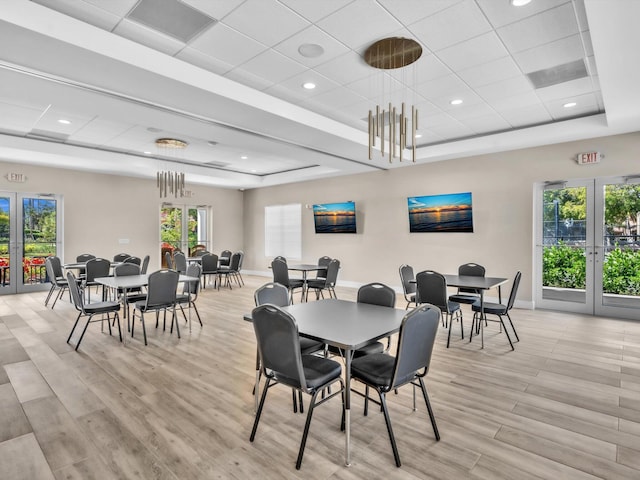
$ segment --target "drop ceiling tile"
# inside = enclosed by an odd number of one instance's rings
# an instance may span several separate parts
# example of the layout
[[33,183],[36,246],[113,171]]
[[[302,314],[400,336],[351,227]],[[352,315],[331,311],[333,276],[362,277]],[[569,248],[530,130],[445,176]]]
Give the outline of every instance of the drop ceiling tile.
[[250,33],[252,38],[268,46],[273,46],[309,26],[309,22],[280,3],[261,0],[248,0],[224,18],[224,23],[230,27],[242,32]]
[[439,135],[445,139],[452,139],[463,138],[471,136],[475,133],[473,130],[465,125],[455,120],[450,123],[439,123],[431,125],[429,129]]
[[128,39],[172,56],[185,47],[185,43],[172,38],[157,31],[151,29],[141,24],[131,21],[127,19],[123,19],[112,32],[116,34]]
[[463,0],[431,0],[427,1],[421,0],[378,0],[378,2],[396,18],[406,25],[410,25],[424,18],[435,14],[452,6],[457,2],[461,2]]
[[[322,64],[347,52],[350,51],[345,45],[339,42],[325,32],[315,26],[310,26],[275,46],[274,49],[301,64],[312,67]],[[318,45],[323,48],[323,53],[316,57],[306,57],[299,52],[300,46],[306,44]]]
[[508,1],[484,0],[477,0],[480,7],[491,23],[496,28],[498,28],[521,20],[570,2],[570,0],[539,0],[533,1],[526,5],[521,7],[516,7],[509,5]]
[[366,64],[360,55],[353,51],[350,51],[346,53],[314,68],[319,73],[343,85],[365,78],[372,76],[376,73],[376,70]]
[[451,96],[457,93],[470,91],[466,84],[455,74],[445,76],[426,82],[418,84],[415,88],[418,94],[435,103],[442,98],[446,98],[447,100],[451,100]]
[[490,115],[496,115],[496,111],[484,102],[477,102],[473,104],[462,103],[462,105],[454,106],[446,110],[450,116],[466,124],[466,120],[471,118],[492,116]]
[[[377,3],[368,1],[356,1],[319,21],[316,25],[350,48],[355,49],[369,45],[380,39],[384,38],[390,33],[398,30],[403,26]],[[365,28],[354,28],[354,21],[359,25],[367,26]]]
[[246,86],[253,88],[257,90],[264,90],[274,85],[274,83],[262,77],[255,75],[240,68],[236,68],[236,69],[229,71],[224,76],[229,79],[237,82]]
[[268,82],[273,83],[278,83],[297,74],[307,70],[307,67],[274,50],[269,49],[241,65],[237,70],[241,70],[262,78]]
[[209,16],[219,21],[222,20],[230,13],[246,0],[181,0],[182,2],[191,6],[203,12]]
[[[598,101],[596,95],[592,93],[582,95],[578,95],[574,97],[563,99],[551,100],[544,103],[547,109],[555,119],[572,117],[577,116],[594,113],[598,113]],[[576,106],[567,108],[563,105],[569,102],[575,102]]]
[[470,118],[464,120],[464,124],[468,127],[473,130],[475,134],[484,134],[497,132],[511,129],[511,125],[501,116],[495,113],[488,115]]
[[378,75],[364,78],[347,84],[346,87],[352,90],[358,94],[366,98],[375,100],[376,102],[383,101],[392,93],[398,91],[403,91],[408,90],[400,82],[386,74]]
[[121,17],[93,5],[75,0],[32,0],[34,2],[79,20],[106,30],[111,31],[120,21]]
[[539,14],[511,24],[497,30],[498,34],[510,52],[515,53],[579,33],[576,17],[571,2],[558,7],[548,10]]
[[523,72],[528,73],[550,68],[584,58],[585,54],[580,34],[576,34],[565,38],[536,47],[519,52],[513,55],[515,60],[521,68]]
[[198,50],[188,46],[176,54],[175,57],[191,64],[220,75],[223,75],[228,72],[233,68],[233,65],[227,63],[211,57]]
[[40,109],[29,108],[8,103],[0,102],[0,129],[5,130],[9,130],[13,132],[17,132],[23,134],[29,132],[35,125],[42,112]]
[[236,31],[221,23],[218,23],[205,32],[190,43],[191,47],[215,59],[231,65],[239,65],[254,57],[261,52],[266,50],[266,46]]
[[568,98],[593,92],[594,88],[592,81],[589,77],[582,78],[543,88],[536,90],[536,93],[543,102],[547,102],[552,100]]
[[416,82],[417,84],[432,80],[452,74],[452,70],[443,63],[437,56],[423,52],[423,55],[413,64],[406,69],[409,71],[408,75],[415,76]]
[[534,90],[529,80],[523,76],[518,76],[475,88],[475,92],[488,102],[493,102],[500,99],[525,93],[533,93]]
[[114,138],[122,134],[134,126],[122,121],[116,121],[100,118],[94,118],[70,136],[69,140],[73,142],[94,144],[99,145],[106,145]]
[[363,101],[363,97],[348,89],[343,87],[341,87],[316,95],[304,103],[303,106],[315,106],[313,107],[325,106],[330,110],[335,108],[340,109],[346,105],[351,105]]
[[[471,90],[467,88],[453,91],[449,94],[434,100],[431,100],[433,104],[440,108],[444,111],[450,113],[458,111],[463,111],[477,105],[485,105],[486,103],[483,99],[476,94]],[[463,101],[463,103],[458,105],[452,105],[450,101],[454,99],[459,99]]]
[[490,84],[515,77],[522,76],[522,73],[514,61],[511,57],[505,57],[473,67],[459,71],[458,74],[462,80],[466,82],[470,87],[474,88]]
[[354,0],[333,0],[311,1],[289,0],[280,0],[280,2],[284,4],[311,22],[315,23],[327,16],[343,8]]
[[520,108],[543,104],[537,94],[533,90],[515,95],[507,96],[504,95],[498,99],[494,99],[491,103],[492,106],[496,111],[501,112],[507,110],[512,110],[516,108]]
[[[67,111],[61,109],[54,105],[41,116],[33,127],[34,129],[58,133],[61,134],[71,135],[82,128],[86,124],[91,121],[93,117],[89,116],[80,115]],[[58,122],[59,119],[64,119],[70,121],[70,124],[63,124]]]
[[[93,5],[103,10],[118,16],[123,17],[137,4],[139,0],[82,0],[85,2]],[[73,2],[77,4],[81,2]]]
[[411,30],[418,39],[430,50],[435,52],[490,31],[491,27],[481,11],[473,0],[464,0],[448,8],[415,23],[411,24]]
[[501,116],[515,128],[519,128],[552,122],[552,118],[543,105],[539,104],[525,107],[506,110],[500,112]]
[[489,32],[441,50],[436,53],[442,62],[454,71],[460,70],[501,58],[506,57],[508,53],[495,32]]
[[[307,99],[334,89],[340,87],[340,85],[312,70],[309,69],[284,81],[279,83],[278,86],[290,90],[299,98]],[[312,90],[308,90],[302,87],[302,85],[307,82],[311,82],[315,84],[316,88]]]

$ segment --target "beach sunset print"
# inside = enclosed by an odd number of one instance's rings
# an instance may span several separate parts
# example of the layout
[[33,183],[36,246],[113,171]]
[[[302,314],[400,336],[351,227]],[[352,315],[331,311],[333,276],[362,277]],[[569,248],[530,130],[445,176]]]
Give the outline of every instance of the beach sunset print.
[[354,202],[345,202],[341,203],[317,204],[313,206],[315,227],[316,233],[356,233],[356,214]]
[[408,204],[410,232],[473,232],[472,205],[472,192],[461,193],[413,197],[408,197]]

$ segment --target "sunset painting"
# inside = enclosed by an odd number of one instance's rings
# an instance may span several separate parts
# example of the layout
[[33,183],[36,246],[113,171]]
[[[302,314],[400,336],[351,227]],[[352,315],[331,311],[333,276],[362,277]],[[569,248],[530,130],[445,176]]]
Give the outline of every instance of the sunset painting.
[[317,204],[313,206],[315,229],[316,233],[356,233],[356,214],[354,202],[345,202],[341,203]]
[[473,232],[472,205],[472,192],[462,193],[414,197],[408,197],[408,204],[410,232]]

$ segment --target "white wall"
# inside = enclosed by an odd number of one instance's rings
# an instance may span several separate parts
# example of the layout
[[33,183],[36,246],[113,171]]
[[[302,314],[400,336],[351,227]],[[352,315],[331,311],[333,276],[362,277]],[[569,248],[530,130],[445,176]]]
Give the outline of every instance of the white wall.
[[[141,257],[150,254],[150,271],[160,268],[159,213],[163,200],[159,196],[155,181],[142,179],[0,162],[0,191],[61,194],[64,198],[64,261],[73,261],[79,253],[90,253],[110,259],[115,253],[126,252]],[[211,205],[213,226],[212,251],[219,253],[222,249],[239,250],[243,248],[243,193],[236,190],[187,185],[196,194],[192,199],[163,199],[176,205],[183,204]],[[24,173],[27,177],[26,183],[11,183],[5,178],[8,172]],[[129,239],[130,244],[120,245],[118,239]]]
[[[403,262],[412,265],[416,272],[428,268],[443,272],[455,272],[460,264],[474,261],[487,267],[487,275],[512,277],[518,269],[524,273],[518,297],[521,303],[531,303],[533,296],[533,195],[535,182],[575,178],[589,178],[640,173],[640,133],[629,134],[412,166],[391,170],[253,190],[245,192],[245,269],[268,273],[268,265],[271,259],[264,256],[264,205],[299,203],[303,204],[303,261],[311,262],[323,255],[339,258],[341,262],[339,281],[357,284],[379,281],[400,288],[398,268]],[[464,192],[473,193],[474,233],[409,233],[408,217],[406,201],[409,196]],[[355,200],[358,218],[358,235],[314,234],[312,210],[304,209],[305,204],[346,201]],[[600,165],[577,166],[576,157],[579,152],[600,151],[606,156]]]

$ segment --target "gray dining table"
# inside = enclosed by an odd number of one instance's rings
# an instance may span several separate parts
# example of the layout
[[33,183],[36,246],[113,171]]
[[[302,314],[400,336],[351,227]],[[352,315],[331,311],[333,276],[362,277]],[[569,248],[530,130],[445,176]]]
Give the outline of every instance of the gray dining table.
[[[325,299],[317,301],[292,305],[281,308],[293,316],[296,321],[300,335],[340,348],[344,351],[345,366],[345,465],[351,466],[350,424],[351,396],[351,361],[355,350],[377,340],[398,332],[402,321],[407,312],[403,310],[387,307],[336,299]],[[251,314],[243,316],[245,320],[251,321]],[[254,395],[258,396],[258,384]]]

